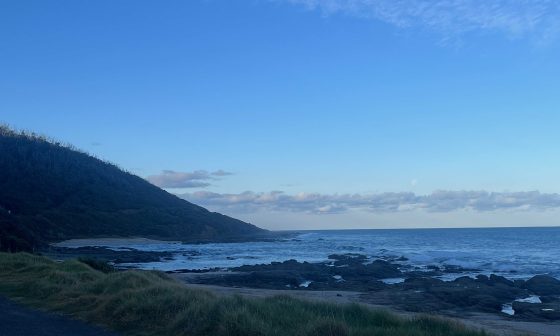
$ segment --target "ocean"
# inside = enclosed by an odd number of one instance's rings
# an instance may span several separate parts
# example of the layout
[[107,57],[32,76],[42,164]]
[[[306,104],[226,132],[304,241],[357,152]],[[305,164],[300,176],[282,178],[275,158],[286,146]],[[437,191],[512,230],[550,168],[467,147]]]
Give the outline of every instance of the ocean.
[[73,240],[57,244],[68,247],[91,246],[104,246],[115,250],[132,248],[145,251],[172,251],[173,259],[156,262],[129,264],[123,264],[119,266],[168,271],[183,269],[198,269],[221,268],[268,263],[293,259],[298,261],[319,262],[328,260],[328,255],[353,253],[366,255],[370,259],[382,259],[400,263],[419,270],[426,269],[430,265],[440,266],[451,265],[471,269],[466,273],[446,274],[443,280],[452,280],[462,275],[493,274],[501,275],[511,279],[527,279],[538,274],[547,274],[560,279],[560,227],[550,228],[475,228],[453,229],[354,230],[300,231],[289,238],[264,242],[191,244],[183,244],[179,242],[166,242],[150,240],[106,239]]

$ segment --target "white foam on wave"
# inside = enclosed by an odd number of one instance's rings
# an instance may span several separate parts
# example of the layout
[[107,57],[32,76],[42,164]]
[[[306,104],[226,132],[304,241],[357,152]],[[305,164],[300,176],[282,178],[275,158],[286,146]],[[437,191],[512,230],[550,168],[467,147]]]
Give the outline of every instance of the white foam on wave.
[[506,314],[512,316],[515,314],[515,310],[513,308],[511,304],[504,304],[502,307],[502,308],[501,312]]
[[521,299],[517,299],[514,301],[528,303],[538,304],[542,303],[542,302],[539,296],[533,295],[526,298]]
[[382,282],[386,284],[392,285],[393,284],[403,283],[405,280],[405,278],[387,278],[385,279],[381,279]]
[[301,287],[306,288],[313,282],[309,280],[307,280],[303,282],[298,286]]
[[435,278],[446,282],[451,282],[461,277],[467,276],[473,279],[476,279],[476,275],[478,274],[470,273],[448,273],[438,276],[433,277]]
[[[522,229],[522,231],[510,229],[490,230],[378,230],[307,232],[301,234],[294,239],[275,241],[234,243],[184,244],[178,242],[158,241],[143,239],[95,239],[66,241],[56,245],[65,247],[102,246],[117,250],[137,249],[143,251],[167,251],[173,253],[173,260],[163,260],[156,262],[118,265],[167,271],[186,269],[229,268],[244,265],[268,264],[274,261],[280,262],[291,259],[301,262],[330,262],[328,255],[337,254],[355,253],[357,249],[369,258],[366,263],[379,258],[393,262],[396,257],[404,256],[407,260],[400,260],[398,263],[419,271],[430,271],[429,266],[443,267],[449,265],[480,269],[480,272],[468,272],[460,275],[468,275],[474,273],[488,274],[493,273],[511,279],[527,279],[537,274],[547,273],[560,279],[560,251],[557,246],[560,230],[552,231],[548,229]],[[524,234],[524,240],[518,240],[520,232]],[[470,238],[465,240],[465,234]]]

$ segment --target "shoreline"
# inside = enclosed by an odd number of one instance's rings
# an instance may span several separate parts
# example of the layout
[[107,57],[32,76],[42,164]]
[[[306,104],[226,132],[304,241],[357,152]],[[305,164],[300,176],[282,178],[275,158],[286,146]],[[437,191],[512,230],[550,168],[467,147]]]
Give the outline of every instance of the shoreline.
[[[311,260],[317,256],[306,249],[296,250],[295,256],[310,258],[309,262],[290,259],[283,261],[260,261],[271,259],[277,243],[252,245],[237,244],[230,246],[208,245],[208,247],[181,246],[180,242],[171,243],[144,239],[108,239],[92,241],[109,247],[90,247],[66,248],[82,245],[85,241],[69,241],[67,247],[52,247],[60,250],[62,259],[81,257],[104,260],[119,269],[150,269],[162,271],[191,285],[205,286],[219,292],[239,294],[251,297],[270,296],[274,293],[316,299],[337,303],[350,302],[362,303],[372,307],[387,309],[409,316],[431,314],[465,320],[467,324],[495,325],[494,330],[517,328],[521,330],[539,332],[538,335],[560,335],[560,280],[552,276],[540,275],[522,278],[517,271],[509,271],[510,279],[499,273],[486,273],[486,269],[475,268],[475,264],[466,263],[461,266],[439,262],[418,264],[416,259],[404,254],[387,253],[381,248],[378,254],[368,254],[366,249],[330,254],[322,261]],[[328,252],[330,237],[314,236],[310,239],[298,237],[281,242],[289,247],[302,247],[310,240]],[[252,254],[269,257],[252,259],[261,263],[240,264]],[[359,240],[353,246],[339,244],[345,251],[360,245]],[[210,256],[221,258],[216,263]],[[224,254],[230,248],[231,254]],[[55,252],[51,257],[57,257]]]
[[[196,284],[188,283],[185,278],[189,277],[189,275],[178,273],[171,276],[182,282],[189,288],[207,290],[217,295],[224,296],[231,296],[238,295],[250,298],[261,298],[272,297],[280,295],[287,295],[295,298],[313,301],[320,301],[338,304],[345,304],[356,303],[364,305],[373,309],[382,309],[406,318],[412,318],[423,314],[406,311],[388,305],[372,304],[363,298],[364,292],[327,290],[323,291],[301,290],[289,290],[252,288],[242,287],[231,287],[201,284]],[[430,315],[456,321],[470,328],[481,329],[481,328],[498,336],[521,335],[548,336],[558,336],[560,332],[560,322],[544,322],[516,321],[498,316],[494,314],[484,313],[466,313],[461,317],[457,315],[439,314],[430,314]]]
[[263,298],[250,298],[237,295],[216,295],[205,289],[190,287],[172,277],[159,272],[137,270],[120,272],[113,270],[104,270],[77,260],[57,262],[45,257],[23,253],[12,254],[0,253],[0,293],[26,305],[67,314],[122,333],[138,335],[214,335],[218,336],[241,335],[296,335],[303,336],[336,335],[342,336],[380,334],[386,335],[447,336],[484,336],[488,334],[479,330],[475,330],[445,319],[423,316],[406,319],[385,310],[373,310],[363,305],[340,305],[332,303],[297,299],[288,295]]
[[[369,262],[363,255],[354,254],[328,256],[331,261],[314,263],[300,262],[293,260],[268,264],[247,265],[225,269],[202,270],[179,270],[166,273],[180,277],[185,283],[236,288],[246,288],[268,290],[318,291],[358,292],[362,294],[360,301],[382,306],[389,306],[403,311],[460,316],[464,314],[488,313],[500,317],[518,321],[537,322],[560,322],[560,280],[549,276],[538,275],[526,280],[511,280],[494,274],[486,275],[468,276],[470,269],[450,268],[432,268],[422,271],[404,268],[397,262],[377,259]],[[448,274],[463,274],[455,279],[447,281],[440,279]]]

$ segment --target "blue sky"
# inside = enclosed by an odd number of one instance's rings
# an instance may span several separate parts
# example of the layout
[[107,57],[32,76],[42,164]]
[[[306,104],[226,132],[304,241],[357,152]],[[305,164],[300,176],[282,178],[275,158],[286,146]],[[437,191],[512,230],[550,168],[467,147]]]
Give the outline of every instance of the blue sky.
[[0,120],[16,128],[32,130],[55,137],[115,163],[187,199],[268,228],[318,228],[555,225],[560,206],[560,131],[560,6],[556,1],[404,0],[314,0],[70,1],[22,1],[0,2]]

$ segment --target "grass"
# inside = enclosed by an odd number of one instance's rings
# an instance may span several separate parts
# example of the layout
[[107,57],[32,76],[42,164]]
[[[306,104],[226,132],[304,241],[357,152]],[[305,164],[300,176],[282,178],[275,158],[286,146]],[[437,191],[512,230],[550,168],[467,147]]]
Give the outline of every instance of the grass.
[[65,313],[128,335],[150,336],[155,335],[262,335],[341,336],[348,335],[405,336],[482,336],[487,334],[481,331],[473,331],[453,322],[427,317],[404,319],[384,311],[373,310],[357,304],[341,305],[303,301],[286,296],[280,296],[264,299],[253,299],[238,297],[221,297],[205,291],[191,289],[160,272],[143,271],[101,272],[84,263],[76,260],[56,262],[44,257],[23,253],[12,254],[0,253],[0,293],[28,305]]

